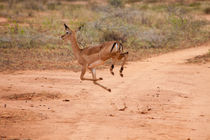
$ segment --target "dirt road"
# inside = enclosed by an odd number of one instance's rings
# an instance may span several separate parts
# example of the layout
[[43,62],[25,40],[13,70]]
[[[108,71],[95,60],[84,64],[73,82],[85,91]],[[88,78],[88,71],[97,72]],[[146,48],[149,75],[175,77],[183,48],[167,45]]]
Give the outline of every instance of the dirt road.
[[[185,64],[186,59],[191,58],[197,55],[206,53],[210,47],[203,46],[196,48],[192,48],[170,53],[147,59],[143,61],[129,63],[124,71],[124,78],[121,78],[118,73],[119,67],[115,68],[115,76],[112,76],[107,69],[97,71],[97,76],[105,78],[100,83],[112,89],[111,93],[87,81],[80,81],[79,77],[80,73],[65,71],[27,71],[11,73],[0,73],[0,139],[18,139],[69,140],[102,140],[106,139],[115,140],[195,140],[210,140],[210,64],[196,65],[198,64]],[[87,76],[92,76],[88,73]]]

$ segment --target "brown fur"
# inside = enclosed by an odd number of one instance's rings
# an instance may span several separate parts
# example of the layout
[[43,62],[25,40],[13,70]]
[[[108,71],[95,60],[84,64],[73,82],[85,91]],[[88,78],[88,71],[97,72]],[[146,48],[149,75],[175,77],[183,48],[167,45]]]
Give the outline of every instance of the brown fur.
[[[124,64],[125,64],[128,53],[129,52],[123,53],[122,50],[123,52],[123,47],[121,50],[120,45],[121,45],[120,42],[116,41],[111,41],[105,42],[99,45],[91,47],[83,48],[85,49],[80,49],[77,43],[76,37],[76,33],[72,30],[65,24],[64,24],[66,32],[67,33],[63,35],[60,37],[64,40],[70,40],[72,47],[73,52],[77,59],[79,64],[82,65],[82,71],[80,76],[81,80],[90,80],[94,82],[96,84],[100,86],[109,91],[111,91],[111,89],[107,89],[107,88],[95,82],[102,79],[103,78],[98,78],[97,80],[96,76],[95,67],[104,64],[105,61],[109,59],[112,59],[113,63],[112,65],[116,64],[115,63],[115,62],[120,60],[123,59],[123,61],[120,72],[120,75],[123,76],[122,72]],[[91,71],[92,75],[93,78],[84,78],[85,73],[87,68]],[[113,66],[110,69],[111,74],[113,74],[114,76],[113,70],[114,66]]]

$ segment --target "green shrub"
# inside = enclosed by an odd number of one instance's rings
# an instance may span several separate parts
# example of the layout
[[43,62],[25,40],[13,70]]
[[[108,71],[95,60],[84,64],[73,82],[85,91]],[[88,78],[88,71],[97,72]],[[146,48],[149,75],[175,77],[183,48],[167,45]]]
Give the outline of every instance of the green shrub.
[[0,4],[0,9],[4,9],[4,5]]
[[51,10],[55,10],[56,6],[56,4],[54,3],[48,3],[47,6],[48,9]]
[[9,32],[5,34],[0,34],[0,48],[12,48],[16,47],[21,48],[35,48],[45,46],[52,44],[54,44],[54,46],[59,46],[57,45],[61,44],[62,40],[52,35],[50,34],[52,33],[46,34],[48,33],[40,33],[37,31],[32,29],[20,27],[18,24],[17,24],[7,27],[9,28]]
[[145,2],[150,3],[154,3],[160,1],[158,0],[145,0]]
[[118,41],[122,42],[126,42],[127,40],[127,36],[126,35],[119,32],[111,31],[107,30],[103,32],[103,35],[101,39],[101,42],[108,41],[118,40]]
[[136,50],[144,48],[148,49],[151,48],[162,48],[167,47],[172,48],[176,46],[180,46],[184,42],[190,42],[192,43],[196,40],[201,40],[200,36],[206,37],[200,29],[206,24],[202,21],[196,20],[187,15],[187,12],[179,7],[179,8],[174,7],[170,7],[159,13],[157,11],[153,11],[142,12],[144,11],[128,8],[124,8],[116,10],[115,8],[105,7],[96,7],[97,11],[103,15],[103,16],[95,21],[90,22],[86,23],[81,31],[78,36],[80,42],[84,47],[88,44],[100,43],[106,41],[116,40],[120,41],[130,48]]
[[115,7],[123,7],[124,5],[124,0],[108,0],[109,4]]
[[29,0],[24,2],[24,7],[25,9],[29,9],[38,11],[43,10],[45,9],[44,5],[41,1],[37,0],[39,1]]
[[204,10],[205,15],[206,14],[210,14],[210,7],[206,8]]
[[195,7],[196,8],[200,7],[201,3],[197,2],[193,2],[188,5],[191,7]]
[[144,1],[142,0],[127,0],[128,3],[132,3]]

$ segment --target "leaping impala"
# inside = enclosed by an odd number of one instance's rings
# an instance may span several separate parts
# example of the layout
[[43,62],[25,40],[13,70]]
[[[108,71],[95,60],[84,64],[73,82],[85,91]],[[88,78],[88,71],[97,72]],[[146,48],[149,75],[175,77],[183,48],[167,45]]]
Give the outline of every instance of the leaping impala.
[[[111,41],[105,42],[97,46],[89,47],[83,48],[85,49],[80,49],[77,42],[76,36],[76,32],[72,30],[65,24],[64,25],[66,33],[60,37],[64,40],[70,40],[73,52],[78,61],[79,64],[82,65],[82,69],[80,77],[81,80],[89,80],[94,82],[94,84],[96,84],[109,91],[110,93],[111,91],[111,89],[109,89],[97,83],[96,81],[100,80],[104,80],[101,78],[96,78],[96,72],[95,68],[100,65],[104,64],[105,61],[109,59],[112,59],[112,64],[110,68],[110,71],[113,76],[114,74],[113,69],[116,62],[122,59],[123,59],[122,66],[121,64],[120,74],[122,78],[123,76],[123,74],[122,74],[124,66],[125,63],[128,55],[128,52],[123,52],[123,48],[122,44],[117,41]],[[92,79],[90,78],[86,78],[84,77],[87,68],[91,71],[92,75]]]

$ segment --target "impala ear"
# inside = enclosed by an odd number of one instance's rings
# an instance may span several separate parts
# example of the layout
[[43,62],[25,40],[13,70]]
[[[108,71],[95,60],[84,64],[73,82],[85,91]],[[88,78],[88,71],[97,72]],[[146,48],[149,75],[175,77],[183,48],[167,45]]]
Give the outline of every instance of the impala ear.
[[85,25],[83,23],[82,25],[78,27],[75,31],[76,32],[80,31]]
[[65,30],[70,30],[70,28],[64,23]]

